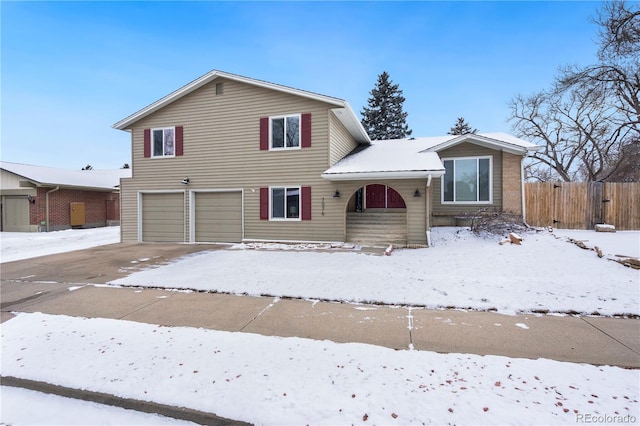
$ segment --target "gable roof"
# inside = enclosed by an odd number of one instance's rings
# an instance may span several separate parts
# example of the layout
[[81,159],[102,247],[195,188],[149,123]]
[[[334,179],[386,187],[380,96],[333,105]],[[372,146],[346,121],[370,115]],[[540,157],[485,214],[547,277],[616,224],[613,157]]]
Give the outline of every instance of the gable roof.
[[515,154],[523,155],[541,148],[529,142],[504,133],[487,133],[485,134],[469,134],[457,136],[452,135],[404,139],[373,141],[370,147],[355,151],[322,173],[322,177],[331,180],[344,180],[372,178],[409,178],[438,177],[444,175],[444,167],[439,157],[438,152],[461,143],[470,143]]
[[104,191],[105,190],[115,190],[120,184],[120,179],[123,178],[131,177],[131,169],[97,170],[71,170],[40,166],[6,162],[0,160],[0,169],[4,170],[19,176],[32,183],[36,186],[60,186]]
[[111,127],[121,130],[127,130],[134,123],[173,102],[218,78],[223,78],[289,94],[319,101],[336,106],[332,111],[359,144],[370,144],[370,139],[348,102],[342,99],[319,94],[290,87],[216,70],[213,70],[200,77],[116,123]]
[[524,155],[530,152],[540,149],[542,147],[508,134],[502,133],[483,133],[479,134],[468,134],[456,136],[450,136],[450,139],[436,144],[427,150],[438,152],[464,142],[486,147],[492,149],[501,150],[513,154],[519,154]]

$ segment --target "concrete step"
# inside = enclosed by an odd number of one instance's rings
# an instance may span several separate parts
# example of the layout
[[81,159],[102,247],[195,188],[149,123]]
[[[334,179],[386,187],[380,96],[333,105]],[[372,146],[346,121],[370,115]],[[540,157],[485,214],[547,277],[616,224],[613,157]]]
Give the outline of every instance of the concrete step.
[[362,212],[351,212],[347,213],[347,241],[360,244],[385,246],[391,244],[397,247],[406,247],[407,235],[406,209],[368,209]]

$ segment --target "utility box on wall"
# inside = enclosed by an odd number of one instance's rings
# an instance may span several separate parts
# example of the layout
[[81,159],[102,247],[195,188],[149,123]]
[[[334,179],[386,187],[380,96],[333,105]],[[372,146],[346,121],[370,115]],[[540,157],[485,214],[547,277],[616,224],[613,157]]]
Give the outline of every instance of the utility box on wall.
[[81,226],[85,225],[86,221],[85,210],[85,203],[81,202],[71,202],[70,205],[70,224],[72,227],[77,226]]

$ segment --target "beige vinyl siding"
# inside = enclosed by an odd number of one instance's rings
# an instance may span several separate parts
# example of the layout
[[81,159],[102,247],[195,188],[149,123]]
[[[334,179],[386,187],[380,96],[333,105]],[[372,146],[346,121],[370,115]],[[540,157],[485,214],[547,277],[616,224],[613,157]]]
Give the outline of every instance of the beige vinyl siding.
[[[137,220],[133,216],[135,212],[135,197],[131,197],[131,192],[156,189],[175,190],[209,190],[235,188],[244,190],[244,239],[340,241],[344,238],[344,209],[339,209],[332,198],[336,186],[319,175],[329,167],[329,109],[334,106],[317,101],[229,80],[217,79],[137,122],[132,129],[134,179],[123,180],[122,197],[122,235],[124,241],[133,241],[137,233]],[[268,116],[292,114],[312,113],[312,143],[310,148],[274,151],[260,151],[259,146],[259,118]],[[260,221],[259,208],[259,195],[261,186],[312,186],[312,221]],[[184,155],[170,158],[143,158],[143,129],[178,125],[184,127]],[[224,95],[215,95],[215,83],[224,82]],[[185,187],[180,181],[188,176],[191,182]],[[189,228],[188,217],[184,226]]]
[[[492,204],[442,204],[441,199],[441,178],[434,179],[432,183],[433,200],[433,216],[455,216],[475,212],[483,208],[502,208],[502,159],[503,155],[502,151],[493,150],[488,148],[469,143],[463,143],[437,153],[443,159],[462,157],[492,156]],[[434,225],[444,224],[435,219]],[[454,223],[445,223],[451,225]]]
[[[341,230],[346,233],[346,212],[349,201],[355,194],[358,189],[368,184],[380,184],[390,186],[400,194],[405,202],[407,214],[407,243],[410,245],[422,245],[426,244],[426,233],[427,225],[425,221],[426,204],[429,200],[427,198],[426,179],[408,179],[406,180],[386,180],[364,181],[352,181],[334,182],[336,188],[341,194],[340,198],[333,198],[329,204],[337,204],[337,210],[341,216],[340,220]],[[415,189],[419,189],[421,197],[414,197]]]
[[358,144],[352,137],[348,131],[344,126],[332,112],[329,112],[330,130],[330,135],[329,166],[332,166],[356,148]]

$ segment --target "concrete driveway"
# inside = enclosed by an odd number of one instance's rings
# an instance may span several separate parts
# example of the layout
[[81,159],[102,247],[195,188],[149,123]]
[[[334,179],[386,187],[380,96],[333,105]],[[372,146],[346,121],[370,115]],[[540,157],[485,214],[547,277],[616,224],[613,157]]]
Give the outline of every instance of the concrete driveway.
[[123,277],[142,268],[166,263],[181,256],[203,251],[225,249],[221,245],[158,244],[128,244],[121,243],[2,264],[0,289],[2,321],[10,319],[13,312],[33,312],[119,319],[171,326],[187,326],[286,337],[299,337],[340,342],[359,342],[399,349],[410,348],[440,352],[488,354],[528,358],[544,358],[566,361],[640,368],[640,320],[636,319],[540,315],[533,314],[509,316],[488,312],[468,312],[457,310],[428,310],[423,308],[374,306],[210,293],[184,292],[156,289],[106,287],[98,285]]
[[163,264],[182,256],[198,252],[225,248],[228,245],[199,244],[152,243],[119,243],[94,247],[87,249],[49,255],[1,264],[0,279],[4,281],[15,280],[27,282],[50,281],[61,283],[85,283],[102,284],[128,275],[136,271],[150,266]]

